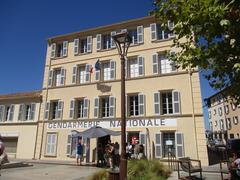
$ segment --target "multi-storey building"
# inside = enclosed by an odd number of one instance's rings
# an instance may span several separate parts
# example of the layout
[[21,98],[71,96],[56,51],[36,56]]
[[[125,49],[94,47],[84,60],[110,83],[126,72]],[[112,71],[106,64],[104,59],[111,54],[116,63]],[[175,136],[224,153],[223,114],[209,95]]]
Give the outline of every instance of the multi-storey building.
[[207,105],[208,105],[208,109],[209,127],[212,133],[214,139],[220,139],[225,141],[228,139],[236,138],[240,138],[240,124],[239,120],[240,116],[240,106],[235,103],[231,98],[225,96],[224,94],[224,90],[217,93],[206,99]]
[[[202,163],[206,165],[208,161],[204,129],[204,124],[200,88],[199,75],[197,71],[190,73],[178,67],[167,58],[167,52],[174,53],[175,49],[171,49],[173,35],[170,31],[163,30],[153,17],[145,17],[109,25],[54,37],[48,39],[48,44],[42,93],[43,104],[40,108],[39,128],[37,137],[36,152],[36,157],[43,159],[71,160],[75,152],[75,141],[71,138],[72,130],[82,131],[96,125],[120,132],[121,106],[120,59],[116,48],[111,36],[122,31],[128,31],[132,38],[132,42],[128,52],[128,57],[126,61],[126,85],[127,143],[137,138],[144,146],[148,157],[165,158],[170,150],[177,157],[188,156],[194,158],[201,159]],[[97,139],[85,139],[87,161],[94,161],[96,145],[104,142],[103,138]],[[111,137],[113,142],[118,141],[120,144],[120,137]],[[96,61],[100,68],[95,68]]]
[[40,91],[34,91],[36,92],[22,93],[10,94],[0,95],[0,132],[4,142],[8,156],[18,158],[25,158],[30,159],[35,158],[36,145],[36,141],[38,129],[39,112],[41,104],[41,100],[42,100]]

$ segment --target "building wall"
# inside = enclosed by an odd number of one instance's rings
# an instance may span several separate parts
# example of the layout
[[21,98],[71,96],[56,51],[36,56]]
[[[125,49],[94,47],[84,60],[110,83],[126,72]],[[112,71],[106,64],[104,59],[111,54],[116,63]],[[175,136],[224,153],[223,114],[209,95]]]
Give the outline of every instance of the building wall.
[[[150,18],[123,23],[92,30],[77,34],[62,36],[50,39],[47,51],[43,85],[43,106],[41,107],[40,120],[37,142],[37,147],[36,156],[45,159],[53,158],[60,159],[70,159],[66,156],[67,136],[74,129],[79,131],[83,131],[87,128],[56,128],[48,129],[49,123],[68,122],[80,121],[78,120],[69,118],[70,100],[74,98],[87,97],[90,103],[89,108],[89,117],[82,121],[104,121],[108,122],[112,120],[120,120],[121,113],[120,106],[121,102],[120,67],[120,60],[116,49],[96,51],[96,34],[100,33],[109,32],[118,29],[123,29],[127,27],[135,27],[142,24],[144,28],[144,43],[139,45],[130,46],[127,58],[140,55],[144,57],[145,65],[145,72],[144,76],[126,80],[126,92],[128,95],[132,93],[143,93],[145,96],[145,112],[144,116],[135,117],[135,119],[173,119],[177,124],[166,126],[158,126],[149,127],[149,134],[151,145],[156,144],[155,134],[162,132],[182,132],[184,137],[184,155],[194,158],[201,159],[203,164],[208,164],[205,138],[204,131],[204,126],[200,88],[199,75],[197,71],[190,76],[188,72],[180,68],[175,72],[167,74],[153,75],[152,68],[152,55],[157,52],[164,52],[167,50],[171,50],[172,40],[155,41],[151,43],[150,36],[150,23],[155,22]],[[94,79],[94,72],[91,76],[90,83],[81,85],[72,84],[72,69],[74,65],[87,63],[93,66],[96,62],[99,58],[101,63],[106,60],[115,60],[116,64],[116,79],[111,81],[97,82]],[[153,93],[158,91],[162,92],[168,90],[176,90],[180,92],[180,100],[181,114],[160,115],[156,116],[154,113]],[[111,118],[99,118],[95,119],[93,115],[94,102],[94,97],[103,96],[106,95],[114,96],[116,99],[115,117]],[[73,38],[89,35],[93,35],[93,46],[92,53],[74,56],[73,52]],[[47,102],[60,99],[64,102],[62,119],[58,120],[44,120],[44,107]],[[48,80],[49,70],[62,67],[66,68],[65,85],[61,87],[48,87]],[[68,40],[68,54],[66,58],[56,58],[51,60],[50,56],[51,52],[52,42]],[[56,155],[50,157],[45,155],[47,133],[56,132],[58,137]],[[147,134],[146,127],[129,127],[126,131],[138,131]],[[91,138],[91,152],[96,146],[96,141]],[[112,140],[120,142],[120,137],[112,137]],[[120,130],[120,128],[110,128],[113,130]],[[153,148],[151,154],[154,154]],[[90,157],[94,156],[92,152]]]
[[[14,109],[13,120],[11,121],[0,122],[0,132],[7,147],[8,149],[8,141],[15,141],[17,145],[16,148],[16,152],[7,152],[10,157],[20,158],[25,159],[30,159],[34,158],[37,129],[38,123],[39,113],[40,105],[41,107],[40,101],[37,97],[36,99],[32,98],[22,99],[18,97],[17,99],[10,99],[0,100],[0,105],[10,105],[10,104],[14,105]],[[18,119],[20,107],[20,104],[30,104],[32,103],[36,104],[35,105],[35,113],[34,118],[33,120],[19,121]]]

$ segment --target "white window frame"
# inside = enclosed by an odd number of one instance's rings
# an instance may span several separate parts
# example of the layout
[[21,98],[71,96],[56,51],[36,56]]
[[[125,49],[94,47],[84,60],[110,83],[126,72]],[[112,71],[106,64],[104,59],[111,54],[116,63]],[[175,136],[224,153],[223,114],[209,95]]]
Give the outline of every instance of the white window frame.
[[[45,156],[56,156],[57,154],[57,150],[58,134],[56,133],[47,133],[46,138],[46,143],[45,152]],[[50,152],[48,152],[48,147],[50,147]],[[52,137],[53,139],[53,136],[55,141],[53,141]],[[49,140],[49,137],[51,139]],[[48,142],[50,141],[51,141],[52,142]]]

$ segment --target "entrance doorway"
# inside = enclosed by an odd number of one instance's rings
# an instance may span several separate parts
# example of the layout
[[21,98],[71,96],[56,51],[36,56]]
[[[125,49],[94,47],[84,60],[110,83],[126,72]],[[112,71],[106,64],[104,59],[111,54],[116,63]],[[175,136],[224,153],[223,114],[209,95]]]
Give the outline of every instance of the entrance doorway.
[[173,132],[163,132],[163,157],[168,157],[168,156],[169,151],[172,155],[175,155],[175,133]]

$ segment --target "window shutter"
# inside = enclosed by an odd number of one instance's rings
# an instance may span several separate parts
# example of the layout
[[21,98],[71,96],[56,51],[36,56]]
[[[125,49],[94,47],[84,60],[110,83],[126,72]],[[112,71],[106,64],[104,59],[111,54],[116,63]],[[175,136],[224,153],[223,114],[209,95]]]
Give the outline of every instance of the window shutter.
[[56,54],[56,43],[52,43],[51,48],[51,58],[55,58]]
[[184,157],[184,148],[183,137],[183,133],[179,132],[176,132],[175,135],[176,152],[176,157],[179,158]]
[[96,36],[97,46],[97,50],[101,50],[101,44],[102,46],[101,41],[101,34],[97,34]]
[[111,96],[109,98],[109,117],[115,117],[115,97]]
[[67,56],[68,46],[68,41],[63,41],[63,57],[66,57]]
[[143,43],[143,26],[138,26],[137,29],[137,39],[138,43]]
[[[176,64],[177,63],[173,61],[169,61],[171,62],[171,71],[176,71],[177,69]],[[173,56],[175,56],[176,52],[174,51],[170,51],[170,55]]]
[[74,118],[75,106],[75,100],[73,99],[71,100],[70,101],[70,105],[69,118]]
[[99,110],[99,98],[97,97],[98,98],[94,98],[94,118],[98,118]]
[[79,51],[79,39],[77,38],[78,39],[74,39],[74,49],[73,52],[74,50],[74,55],[77,55]]
[[8,121],[9,119],[9,121],[13,121],[14,113],[14,105],[10,105],[10,113]]
[[170,31],[169,35],[168,33],[169,38],[176,36],[175,35],[173,32],[174,26],[174,22],[168,21],[168,28]]
[[19,109],[18,120],[21,121],[23,120],[24,110],[24,104],[20,104]]
[[155,157],[158,158],[162,158],[162,143],[161,132],[159,132],[155,134]]
[[151,41],[153,41],[157,40],[157,36],[156,23],[152,23],[151,25],[150,23],[151,34],[150,38],[151,36]]
[[69,156],[71,155],[71,151],[72,141],[72,135],[70,134],[68,134],[67,139],[67,150],[66,155]]
[[85,80],[86,82],[90,82],[90,65],[88,64],[86,64],[85,69]]
[[35,117],[36,105],[37,104],[33,103],[31,104],[30,113],[30,120],[34,120]]
[[176,91],[172,91],[172,95],[173,105],[173,112],[177,114],[181,113],[180,112],[180,92]]
[[48,83],[48,87],[51,87],[52,85],[53,80],[52,82],[53,76],[53,70],[50,70],[49,72]]
[[142,132],[140,132],[139,135],[139,144],[142,144],[144,147],[144,153],[146,157],[147,155],[147,150],[146,146],[147,148],[146,139],[146,134]]
[[5,106],[4,105],[0,105],[0,122],[3,122],[4,114]]
[[65,69],[63,68],[61,68],[61,73],[60,71],[61,75],[61,80],[60,84],[63,85],[64,85],[65,81]]
[[158,54],[156,53],[152,55],[152,59],[153,69],[153,74],[158,74],[159,73],[158,62]]
[[116,35],[116,31],[112,31],[114,32],[111,32],[111,48],[115,48],[116,46],[116,45],[112,37],[112,36]]
[[160,115],[160,92],[156,92],[155,94],[154,92],[154,114],[156,115]]
[[142,56],[138,56],[138,64],[139,72],[139,76],[143,76],[144,74],[144,58]]
[[95,81],[99,81],[100,79],[100,70],[96,70],[98,71],[95,71]]
[[45,109],[44,118],[46,120],[50,119],[49,118],[50,103],[48,101],[45,105]]
[[88,118],[88,114],[89,110],[88,111],[89,107],[89,99],[85,98],[84,99],[84,109],[83,116],[84,118]]
[[115,73],[116,75],[115,70],[115,66],[116,62],[113,60],[111,60],[110,63],[110,79],[113,80],[115,79]]
[[57,117],[58,119],[62,118],[63,105],[63,101],[60,101],[59,99],[58,104],[58,108]]
[[138,103],[139,109],[139,115],[142,116],[145,114],[145,104],[144,106],[145,102],[145,99],[143,98],[145,98],[143,93],[139,93],[138,96],[138,101],[139,105]]
[[126,57],[125,64],[125,79],[129,78],[128,77],[128,62]]
[[92,36],[87,36],[87,52],[90,52],[88,53],[92,52]]
[[72,69],[72,84],[76,84],[77,80],[77,67],[75,64]]

